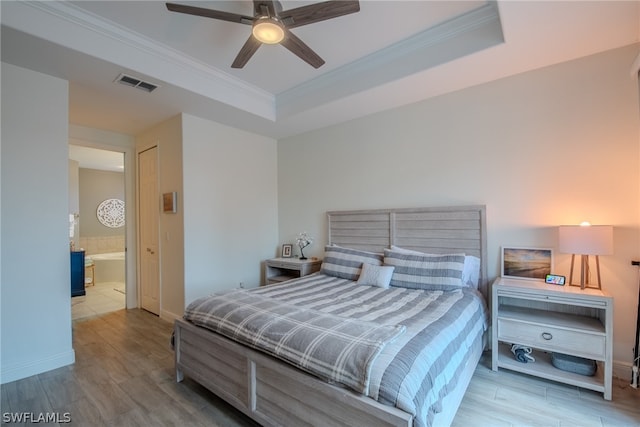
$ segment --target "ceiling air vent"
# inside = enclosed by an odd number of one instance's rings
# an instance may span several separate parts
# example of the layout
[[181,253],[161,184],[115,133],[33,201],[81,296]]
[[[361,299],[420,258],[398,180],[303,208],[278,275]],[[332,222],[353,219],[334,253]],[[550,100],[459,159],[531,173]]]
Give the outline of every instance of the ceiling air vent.
[[134,77],[129,76],[121,73],[115,81],[122,84],[133,87],[137,88],[146,92],[151,92],[157,88],[158,86],[154,84],[146,82]]

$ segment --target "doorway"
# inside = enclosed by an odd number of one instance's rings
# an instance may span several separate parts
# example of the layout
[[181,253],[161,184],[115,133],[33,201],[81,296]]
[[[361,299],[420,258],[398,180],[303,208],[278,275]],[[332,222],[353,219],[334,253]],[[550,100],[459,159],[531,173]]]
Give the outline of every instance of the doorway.
[[84,288],[81,293],[74,289],[72,300],[72,319],[77,320],[127,308],[127,284],[126,263],[127,259],[126,244],[125,184],[124,153],[120,152],[75,145],[69,145],[69,193],[70,245],[76,256],[80,251],[84,256]]

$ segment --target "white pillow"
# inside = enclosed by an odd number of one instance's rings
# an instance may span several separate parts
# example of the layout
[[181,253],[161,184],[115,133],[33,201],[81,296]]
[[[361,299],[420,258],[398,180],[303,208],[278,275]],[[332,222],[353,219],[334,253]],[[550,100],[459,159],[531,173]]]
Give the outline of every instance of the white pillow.
[[[465,255],[464,264],[462,274],[462,283],[467,286],[478,290],[480,267],[480,259],[477,257],[469,255]],[[425,253],[413,250],[407,249],[392,245],[391,247],[391,251],[403,254],[414,255],[425,255]]]
[[480,259],[474,256],[466,255],[465,258],[462,275],[462,280],[464,284],[475,289],[478,289],[480,269]]
[[360,275],[356,283],[359,285],[373,286],[388,289],[395,266],[379,266],[371,264],[363,263]]

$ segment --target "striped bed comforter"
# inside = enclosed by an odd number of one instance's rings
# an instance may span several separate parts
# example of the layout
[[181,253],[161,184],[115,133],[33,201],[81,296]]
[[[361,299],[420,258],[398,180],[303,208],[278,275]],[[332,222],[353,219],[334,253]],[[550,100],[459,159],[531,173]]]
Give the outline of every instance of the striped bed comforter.
[[330,382],[342,384],[360,393],[364,393],[368,388],[371,367],[383,347],[405,331],[405,327],[401,325],[387,325],[340,316],[283,302],[270,297],[246,291],[233,291],[200,298],[187,306],[184,317],[195,324],[212,330],[232,339],[277,357]]
[[414,427],[425,427],[430,425],[434,415],[442,410],[442,399],[456,386],[458,378],[470,355],[468,350],[477,339],[482,336],[488,325],[487,309],[483,297],[476,291],[468,288],[451,291],[426,291],[392,287],[388,289],[358,285],[352,281],[318,273],[281,284],[252,289],[245,292],[274,299],[284,304],[361,321],[393,326],[403,325],[405,331],[384,346],[370,366],[364,394],[382,403],[396,407],[414,416]]

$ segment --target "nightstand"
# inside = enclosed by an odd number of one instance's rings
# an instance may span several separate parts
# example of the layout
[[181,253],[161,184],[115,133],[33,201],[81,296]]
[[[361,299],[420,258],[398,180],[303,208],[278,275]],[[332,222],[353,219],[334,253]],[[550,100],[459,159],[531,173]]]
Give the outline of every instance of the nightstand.
[[[499,367],[601,392],[606,400],[612,400],[612,372],[613,298],[601,290],[547,284],[542,281],[499,278],[492,285],[492,370],[497,371]],[[598,366],[595,376],[586,376],[558,369],[551,364],[551,352],[553,352],[595,360]],[[532,348],[535,362],[522,363],[517,361],[510,350],[511,344],[520,344]]]
[[296,258],[273,258],[265,261],[264,268],[264,274],[266,285],[277,283],[296,278],[305,276],[320,270],[322,260],[314,259],[301,260]]

